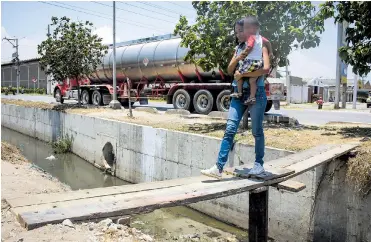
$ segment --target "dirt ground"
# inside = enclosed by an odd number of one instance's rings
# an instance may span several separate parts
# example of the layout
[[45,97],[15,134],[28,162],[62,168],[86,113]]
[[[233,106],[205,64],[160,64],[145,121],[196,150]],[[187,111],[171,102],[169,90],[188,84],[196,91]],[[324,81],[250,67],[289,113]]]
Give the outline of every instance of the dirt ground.
[[22,228],[15,218],[5,200],[10,198],[21,197],[31,194],[49,193],[62,192],[70,190],[70,188],[62,184],[47,174],[40,171],[25,160],[15,147],[2,142],[1,167],[1,230],[2,241],[32,242],[45,241],[79,241],[83,242],[88,241],[92,242],[99,241],[153,241],[151,237],[142,233],[137,229],[105,222],[95,223],[85,223],[73,224],[73,228],[61,224],[49,225],[29,231]]

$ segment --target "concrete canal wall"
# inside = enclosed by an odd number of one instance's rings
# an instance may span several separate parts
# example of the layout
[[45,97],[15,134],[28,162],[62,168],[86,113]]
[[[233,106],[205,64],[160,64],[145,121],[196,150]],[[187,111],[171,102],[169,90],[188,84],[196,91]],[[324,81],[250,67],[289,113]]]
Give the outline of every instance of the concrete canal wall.
[[[156,181],[200,175],[200,170],[212,166],[216,160],[220,144],[220,139],[200,135],[168,130],[75,114],[64,113],[52,110],[45,110],[14,105],[2,104],[2,125],[6,127],[39,139],[48,142],[52,141],[63,135],[70,135],[74,139],[72,151],[89,162],[100,167],[111,167],[116,176],[133,183]],[[279,241],[305,241],[314,236],[316,224],[313,217],[315,206],[317,186],[321,182],[323,166],[298,176],[295,180],[306,184],[307,188],[299,193],[294,194],[270,188],[269,215],[269,235]],[[248,193],[236,195],[190,205],[193,208],[221,220],[246,229],[248,225]],[[230,156],[229,166],[236,166],[241,161],[252,164],[254,160],[254,146],[242,144],[236,144]],[[266,147],[265,162],[289,155],[292,152]],[[116,159],[112,160],[107,151],[112,149]],[[330,182],[323,190],[333,189]]]

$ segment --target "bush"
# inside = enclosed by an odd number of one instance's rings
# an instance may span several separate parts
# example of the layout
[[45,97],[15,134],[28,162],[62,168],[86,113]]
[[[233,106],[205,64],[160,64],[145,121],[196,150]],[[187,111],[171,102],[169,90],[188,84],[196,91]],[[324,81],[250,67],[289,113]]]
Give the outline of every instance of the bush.
[[66,137],[58,138],[57,141],[56,141],[52,143],[52,147],[55,153],[59,154],[64,153],[71,152],[72,145],[73,141],[73,138],[67,134]]
[[[20,87],[19,92],[22,93],[22,89],[24,94],[30,94],[34,93],[39,94],[46,94],[46,89],[44,88],[26,88]],[[12,92],[12,91],[16,92],[17,88],[15,87],[1,87],[1,93]]]

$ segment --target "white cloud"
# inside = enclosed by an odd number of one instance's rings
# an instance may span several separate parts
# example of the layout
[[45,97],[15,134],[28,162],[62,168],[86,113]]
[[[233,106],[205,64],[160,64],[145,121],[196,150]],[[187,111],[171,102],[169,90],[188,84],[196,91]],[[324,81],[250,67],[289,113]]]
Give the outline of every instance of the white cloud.
[[[105,26],[97,28],[97,29],[93,31],[93,34],[96,34],[103,39],[102,42],[104,44],[112,44],[113,42],[113,29],[111,26],[105,25]],[[121,39],[117,36],[117,32],[116,34],[116,43],[121,41]]]
[[[37,50],[37,45],[41,42],[43,38],[41,37],[37,38],[33,37],[26,37],[22,38],[17,36],[19,40],[18,39],[19,49],[19,56],[21,60],[29,59],[38,57]],[[3,62],[7,62],[11,60],[12,59],[12,55],[15,51],[15,48],[6,40],[2,40],[1,46],[1,61]],[[1,38],[3,39],[5,37],[11,38],[15,38],[15,37],[8,33],[6,29],[2,26],[1,31]]]

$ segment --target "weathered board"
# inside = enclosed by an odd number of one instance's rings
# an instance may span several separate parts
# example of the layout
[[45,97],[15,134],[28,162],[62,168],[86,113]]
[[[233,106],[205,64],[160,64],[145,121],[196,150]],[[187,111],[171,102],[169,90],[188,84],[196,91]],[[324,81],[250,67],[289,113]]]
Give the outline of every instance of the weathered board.
[[[253,190],[283,182],[328,161],[357,147],[357,144],[341,145],[321,153],[313,153],[304,160],[297,162],[291,159],[290,165],[285,164],[285,168],[267,166],[267,170],[274,175],[267,179],[242,179],[238,177],[227,175],[227,178],[220,181],[204,176],[172,180],[160,182],[138,184],[134,185],[128,185],[112,188],[107,188],[91,189],[88,191],[78,191],[61,194],[38,195],[25,198],[19,198],[7,200],[11,206],[11,210],[16,215],[19,222],[28,229],[32,229],[50,223],[57,223],[61,222],[65,219],[70,219],[75,221],[111,217],[122,215],[149,212],[162,207],[177,206],[231,195]],[[232,169],[232,174],[234,170],[242,170],[242,177],[244,176],[246,167],[240,166]]]
[[274,184],[273,186],[278,188],[279,189],[292,192],[299,192],[306,188],[306,185],[303,183],[291,180],[287,180],[277,184]]
[[225,169],[225,173],[228,174],[243,178],[247,178],[252,177],[263,180],[269,180],[289,175],[290,174],[292,174],[296,171],[293,170],[282,168],[267,167],[264,173],[257,175],[252,175],[248,174],[251,169],[246,167],[245,164],[244,166],[240,166],[228,168]]

